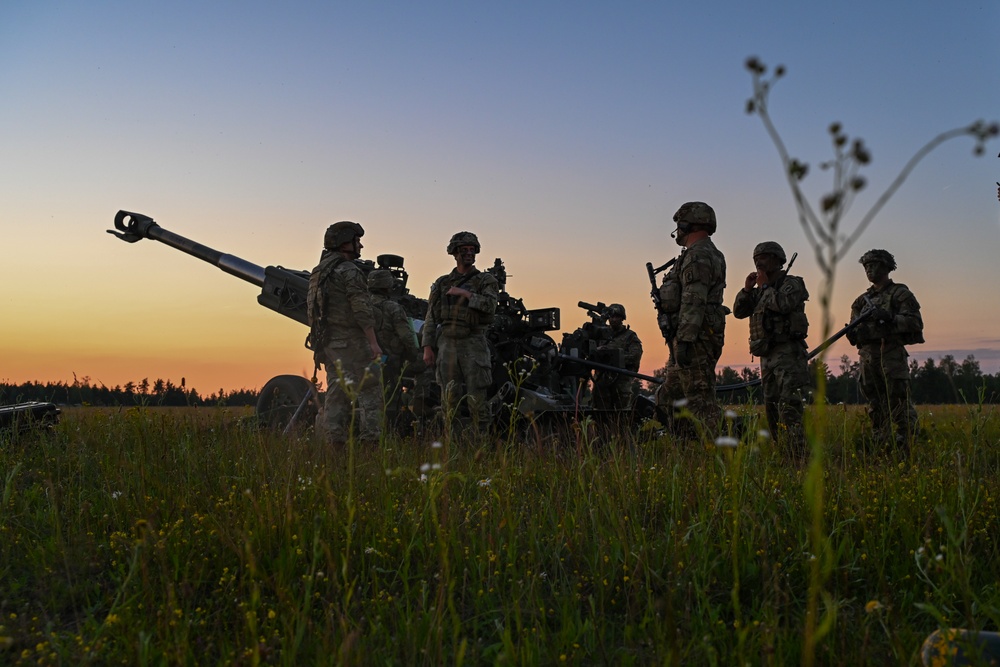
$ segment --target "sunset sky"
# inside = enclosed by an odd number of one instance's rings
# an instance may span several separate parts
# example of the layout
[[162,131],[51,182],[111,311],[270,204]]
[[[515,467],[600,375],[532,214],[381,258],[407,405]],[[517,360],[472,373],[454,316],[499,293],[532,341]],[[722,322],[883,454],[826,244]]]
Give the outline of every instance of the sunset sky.
[[[818,297],[819,276],[772,145],[758,118],[744,113],[752,83],[743,63],[751,54],[789,71],[771,95],[772,115],[791,152],[813,166],[805,185],[815,202],[832,181],[818,164],[831,156],[827,127],[834,120],[865,140],[875,159],[848,222],[852,226],[916,150],[941,131],[1000,116],[1000,2],[900,0],[829,2],[371,2],[55,3],[0,2],[0,275],[3,279],[0,381],[73,381],[73,375],[110,386],[144,378],[181,380],[203,392],[260,387],[274,374],[311,374],[311,356],[302,345],[307,329],[256,304],[257,288],[152,240],[128,245],[105,233],[119,208],[144,213],[171,231],[259,264],[310,270],[317,262],[326,225],[347,218],[365,226],[365,258],[388,252],[405,256],[413,292],[425,297],[431,282],[454,265],[444,248],[454,231],[474,230],[482,242],[481,268],[502,256],[509,274],[508,290],[532,308],[560,306],[564,332],[585,321],[577,301],[622,302],[645,347],[643,372],[663,366],[667,353],[656,327],[644,265],[676,256],[671,216],[684,201],[703,200],[715,207],[720,225],[714,240],[728,258],[728,305],[752,267],[751,250],[758,241],[775,240],[799,256],[794,269]],[[971,139],[947,142],[920,165],[840,267],[833,307],[836,323],[847,322],[851,300],[868,286],[856,259],[868,248],[887,248],[900,264],[893,278],[910,286],[923,307],[926,344],[910,348],[916,358],[974,354],[988,373],[1000,370],[998,140],[975,158]],[[729,320],[722,366],[750,364],[745,321]],[[820,343],[818,303],[812,299],[810,347]],[[844,341],[831,350],[833,362],[851,349]]]

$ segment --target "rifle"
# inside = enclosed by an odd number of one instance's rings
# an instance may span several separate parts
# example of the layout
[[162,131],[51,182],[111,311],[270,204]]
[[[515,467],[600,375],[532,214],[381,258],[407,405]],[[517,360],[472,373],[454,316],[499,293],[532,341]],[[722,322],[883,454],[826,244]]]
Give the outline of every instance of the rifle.
[[[808,362],[820,354],[849,332],[871,316],[878,308],[866,296],[866,307],[860,312],[858,316],[819,345],[807,354],[806,361]],[[759,385],[762,380],[756,379],[745,382],[727,385],[716,386],[716,393],[721,392],[732,391]]]
[[657,320],[659,328],[672,355],[673,353],[671,336],[667,333],[671,330],[671,326],[669,315],[662,311],[662,302],[658,285],[656,283],[656,275],[670,268],[678,261],[679,257],[675,257],[659,267],[655,269],[650,261],[645,264],[651,287],[651,295],[657,315]]

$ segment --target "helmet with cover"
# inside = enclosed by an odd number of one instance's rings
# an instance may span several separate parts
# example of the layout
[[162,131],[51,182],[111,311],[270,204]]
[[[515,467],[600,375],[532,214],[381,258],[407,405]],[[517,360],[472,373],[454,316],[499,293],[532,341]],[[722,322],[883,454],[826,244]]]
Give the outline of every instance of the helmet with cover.
[[324,236],[324,248],[331,250],[338,250],[342,244],[349,242],[364,235],[364,230],[360,224],[349,221],[342,221],[331,224],[327,229]]
[[673,217],[673,220],[681,231],[690,231],[690,225],[697,225],[705,229],[709,235],[714,234],[717,228],[717,222],[715,213],[711,206],[703,202],[687,202],[680,207]]
[[626,313],[625,309],[623,305],[617,303],[613,303],[607,307],[605,313],[608,318],[619,316],[622,320],[626,319]]
[[394,282],[393,274],[388,270],[382,269],[378,269],[370,272],[368,276],[368,286],[370,291],[388,291],[392,289]]
[[753,257],[756,258],[761,255],[771,255],[778,258],[783,266],[787,259],[784,249],[777,242],[771,241],[765,241],[757,245],[753,252]]
[[447,247],[447,253],[452,256],[460,246],[473,245],[477,254],[481,251],[481,247],[478,238],[474,233],[466,231],[456,233],[452,236]]
[[873,263],[878,263],[883,265],[890,271],[896,270],[897,266],[893,255],[887,251],[882,249],[872,249],[862,255],[858,262],[864,266]]

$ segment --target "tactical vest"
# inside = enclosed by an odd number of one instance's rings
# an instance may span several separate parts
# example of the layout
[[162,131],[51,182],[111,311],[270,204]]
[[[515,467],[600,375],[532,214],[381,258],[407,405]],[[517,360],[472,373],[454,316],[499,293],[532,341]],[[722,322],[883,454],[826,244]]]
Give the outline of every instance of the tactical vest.
[[464,338],[472,334],[483,332],[494,321],[494,314],[481,312],[470,308],[468,300],[445,294],[452,287],[461,287],[476,291],[487,274],[474,269],[472,272],[453,282],[450,279],[452,275],[444,276],[434,283],[432,290],[437,290],[437,306],[436,319],[441,328],[440,334],[453,338]]
[[[757,355],[766,354],[766,350],[770,345],[806,339],[808,332],[808,321],[805,311],[804,301],[793,313],[784,314],[768,309],[756,308],[749,318],[751,353]],[[780,289],[785,280],[795,280],[801,283],[801,279],[794,276],[783,276],[771,289]]]
[[[860,344],[869,344],[884,340],[895,341],[903,345],[921,344],[925,342],[922,331],[885,332],[884,327],[870,318],[857,326],[857,331],[852,337]],[[895,316],[899,313],[899,305],[909,291],[906,285],[894,282],[880,292],[870,289],[865,293],[876,307],[886,310],[890,315]],[[867,305],[863,299],[864,295],[855,302],[854,310],[860,312]]]
[[343,256],[337,253],[330,252],[323,257],[318,266],[311,272],[307,296],[307,315],[310,326],[310,333],[307,339],[307,348],[311,349],[318,353],[322,350],[328,341],[328,331],[326,307],[327,300],[326,287],[329,278],[335,269],[346,260]]
[[393,305],[392,301],[382,296],[374,296],[373,301],[373,312],[375,323],[374,329],[381,348],[385,353],[402,357],[408,352],[408,348],[400,338],[387,312]]

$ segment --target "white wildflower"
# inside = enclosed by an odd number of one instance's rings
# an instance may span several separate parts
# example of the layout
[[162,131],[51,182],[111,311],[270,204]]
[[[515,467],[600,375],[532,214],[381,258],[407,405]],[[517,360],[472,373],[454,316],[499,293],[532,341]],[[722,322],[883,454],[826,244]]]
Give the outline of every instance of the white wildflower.
[[428,472],[431,468],[431,464],[429,463],[424,463],[419,467],[420,473],[424,473]]
[[680,408],[684,407],[688,405],[688,398],[682,398],[674,401],[673,403],[673,407]]
[[433,449],[439,449],[443,447],[443,444],[439,441],[436,441],[432,442],[431,447]]
[[730,436],[721,436],[715,439],[715,445],[718,447],[730,447],[735,448],[739,444],[739,440],[737,438]]
[[728,419],[733,420],[737,418],[738,414],[734,411],[730,409],[727,409],[724,413],[725,418]]
[[766,429],[762,429],[758,431],[758,437],[765,439],[769,439],[772,437],[771,436],[770,432]]
[[111,493],[111,498],[113,499],[117,499],[122,495],[122,491],[115,491]]
[[483,488],[490,487],[491,483],[491,478],[485,478],[480,480],[479,479],[478,485]]

